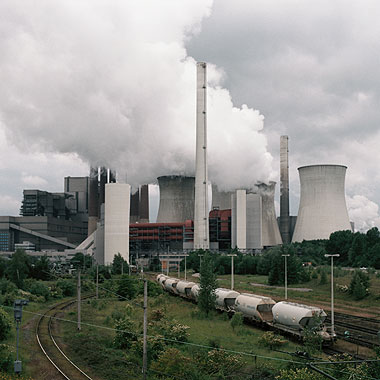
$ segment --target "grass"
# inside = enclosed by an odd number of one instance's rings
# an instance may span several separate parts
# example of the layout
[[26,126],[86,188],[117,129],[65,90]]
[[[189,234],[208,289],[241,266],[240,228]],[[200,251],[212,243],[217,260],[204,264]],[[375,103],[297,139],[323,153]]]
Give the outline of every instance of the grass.
[[[195,345],[188,345],[176,344],[176,347],[189,354],[195,351],[209,351],[214,346],[237,352],[248,353],[253,356],[242,355],[242,359],[251,369],[255,363],[253,355],[257,355],[257,365],[267,364],[277,369],[284,368],[287,363],[268,359],[260,358],[260,356],[276,359],[292,359],[289,355],[260,347],[258,341],[265,331],[248,325],[243,325],[234,331],[225,313],[214,313],[210,319],[200,317],[197,306],[186,300],[165,293],[158,298],[149,299],[148,309],[151,311],[158,308],[163,309],[166,318],[174,319],[180,323],[189,326],[189,342]],[[83,334],[97,334],[97,347],[83,347],[83,341],[74,339],[77,334],[75,323],[63,323],[62,328],[62,333],[65,337],[64,342],[66,342],[69,356],[76,357],[77,364],[89,369],[90,375],[97,373],[102,378],[107,378],[107,380],[120,379],[120,372],[111,367],[109,363],[125,357],[125,352],[111,348],[114,333],[107,330],[82,326]],[[99,326],[113,327],[112,313],[118,308],[121,312],[126,306],[128,301],[121,301],[102,299],[96,302],[92,301],[84,303],[82,309],[83,322]],[[138,326],[142,326],[143,315],[141,309],[132,303],[133,309],[131,316]],[[109,360],[98,361],[91,359],[91,355],[96,356],[96,351],[101,351],[100,344],[102,344],[104,350],[108,350]],[[283,350],[293,352],[297,349],[297,344],[287,341]],[[69,313],[66,317],[75,321],[76,315]],[[134,378],[133,370],[126,378]],[[128,367],[126,363],[118,361]],[[207,346],[203,348],[196,345]],[[136,365],[142,365],[138,361]]]

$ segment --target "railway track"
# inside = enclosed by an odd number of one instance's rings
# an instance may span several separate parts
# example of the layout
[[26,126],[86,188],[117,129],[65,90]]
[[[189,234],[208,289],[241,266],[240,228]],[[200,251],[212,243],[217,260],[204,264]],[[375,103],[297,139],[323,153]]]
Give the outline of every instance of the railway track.
[[55,317],[62,316],[64,310],[74,304],[77,300],[71,300],[55,305],[44,313],[38,320],[36,328],[36,336],[37,342],[45,356],[56,370],[56,374],[54,378],[50,377],[51,380],[55,379],[78,380],[94,380],[67,357],[62,349],[54,338],[53,331],[57,326],[55,326]]
[[[366,347],[373,348],[380,345],[380,320],[373,318],[363,317],[339,313],[334,313],[334,322],[335,328],[338,338],[344,339],[350,342]],[[326,320],[327,324],[331,323],[330,314]],[[349,335],[344,334],[348,331]]]

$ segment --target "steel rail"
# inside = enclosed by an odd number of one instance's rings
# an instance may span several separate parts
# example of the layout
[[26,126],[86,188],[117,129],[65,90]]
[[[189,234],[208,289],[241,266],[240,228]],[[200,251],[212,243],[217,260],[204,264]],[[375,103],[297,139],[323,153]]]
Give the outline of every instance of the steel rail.
[[[46,351],[40,339],[39,332],[41,325],[42,320],[45,318],[49,318],[48,325],[48,334],[50,339],[63,357],[69,363],[77,370],[89,380],[94,380],[89,376],[67,357],[58,345],[55,340],[51,332],[51,326],[52,316],[47,315],[48,313],[61,306],[61,310],[62,310],[76,302],[76,300],[71,300],[55,305],[49,309],[40,317],[36,327],[36,338],[39,345],[43,353],[50,362],[63,377],[67,380],[72,380],[68,375],[64,373],[62,369],[58,367],[58,366],[49,355]],[[92,296],[88,296],[87,299]]]

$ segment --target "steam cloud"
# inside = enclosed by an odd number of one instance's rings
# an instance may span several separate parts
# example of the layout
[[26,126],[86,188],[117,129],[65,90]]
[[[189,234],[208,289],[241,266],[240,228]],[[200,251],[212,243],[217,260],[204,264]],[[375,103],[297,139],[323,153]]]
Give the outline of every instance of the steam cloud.
[[347,203],[348,211],[350,218],[354,223],[355,231],[364,232],[374,227],[378,227],[380,230],[380,223],[379,208],[377,204],[370,200],[366,197],[361,195],[355,195],[352,197],[346,197]]
[[[0,7],[3,18],[0,28],[0,78],[2,85],[0,96],[0,118],[10,140],[21,148],[36,151],[74,153],[90,164],[113,167],[122,175],[127,172],[127,181],[133,185],[154,182],[157,176],[169,174],[193,174],[195,158],[195,107],[196,71],[194,59],[188,56],[185,47],[186,40],[199,30],[202,19],[210,14],[212,0],[140,1],[41,1],[37,2],[4,0]],[[234,107],[229,92],[222,88],[223,72],[212,65],[208,65],[209,88],[208,101],[209,177],[223,190],[239,187],[250,187],[259,180],[270,180],[272,156],[267,152],[267,140],[261,132],[264,118],[258,112],[244,105],[240,108]],[[30,181],[37,178],[25,178]]]

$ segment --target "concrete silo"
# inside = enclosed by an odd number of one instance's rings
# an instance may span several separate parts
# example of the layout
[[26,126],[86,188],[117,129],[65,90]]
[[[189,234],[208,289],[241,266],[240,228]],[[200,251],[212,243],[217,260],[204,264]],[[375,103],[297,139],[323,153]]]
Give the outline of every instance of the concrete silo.
[[110,183],[105,185],[104,227],[104,265],[111,264],[115,255],[119,253],[129,264],[129,234],[130,200],[130,184]]
[[331,233],[341,230],[351,230],[345,199],[345,176],[347,167],[340,165],[312,165],[298,168],[299,172],[301,192],[300,199],[300,204],[295,229],[292,242],[300,242],[304,240],[328,239]]
[[274,198],[275,188],[276,182],[270,180],[269,184],[261,183],[257,185],[258,190],[257,193],[261,195],[262,201],[262,247],[274,246],[282,244],[282,240],[276,218],[274,202]]
[[190,219],[193,220],[194,216],[195,178],[177,175],[173,175],[171,176],[162,176],[157,178],[159,186],[160,195],[159,210],[158,209],[157,223],[168,223],[183,222]]

